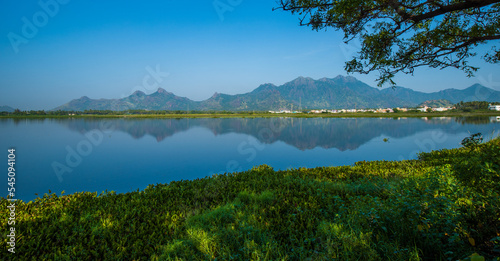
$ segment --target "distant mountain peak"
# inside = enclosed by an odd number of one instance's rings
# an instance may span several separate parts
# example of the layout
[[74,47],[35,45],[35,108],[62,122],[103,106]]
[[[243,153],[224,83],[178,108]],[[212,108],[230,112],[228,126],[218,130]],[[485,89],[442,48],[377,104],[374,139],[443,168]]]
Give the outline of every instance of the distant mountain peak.
[[169,94],[169,92],[168,92],[164,89],[160,87],[159,87],[157,91],[157,93],[164,94]]
[[251,110],[278,110],[282,108],[325,109],[372,108],[412,107],[429,100],[447,100],[453,104],[461,101],[482,100],[493,102],[500,101],[500,92],[477,84],[463,90],[450,89],[429,93],[425,93],[402,87],[382,89],[374,88],[351,76],[338,75],[334,78],[321,78],[317,80],[301,76],[287,83],[277,86],[270,83],[263,84],[249,93],[232,95],[215,92],[210,99],[202,101],[193,101],[184,97],[180,97],[161,88],[151,94],[147,95],[140,91],[136,91],[129,99],[91,99],[85,96],[58,107],[54,110],[77,110],[82,111],[87,109],[110,110],[144,109],[153,110],[206,110],[246,111]]
[[298,77],[292,81],[290,82],[289,83],[297,85],[308,84],[315,82],[313,81],[315,80],[309,77],[306,77],[300,76]]
[[264,83],[266,84],[262,84],[251,92],[252,93],[257,93],[265,91],[269,91],[276,90],[277,86],[271,83]]
[[14,112],[15,110],[15,109],[9,106],[0,106],[0,113],[1,111],[10,112]]
[[473,90],[472,89],[484,88],[484,89],[494,91],[494,90],[478,83],[476,83],[465,89],[465,90],[469,89]]
[[136,91],[131,95],[136,96],[142,96],[147,95],[145,93],[139,90]]
[[358,81],[355,77],[351,76],[347,76],[340,75],[336,76],[333,80],[340,80],[344,82],[354,82]]

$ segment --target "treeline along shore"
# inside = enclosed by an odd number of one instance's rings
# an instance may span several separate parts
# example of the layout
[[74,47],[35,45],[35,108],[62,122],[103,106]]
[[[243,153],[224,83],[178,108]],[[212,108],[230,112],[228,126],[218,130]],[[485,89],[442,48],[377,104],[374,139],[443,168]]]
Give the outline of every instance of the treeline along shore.
[[444,112],[425,112],[415,111],[384,113],[360,112],[353,113],[351,112],[341,113],[280,113],[258,112],[204,112],[192,112],[182,111],[178,112],[162,111],[139,111],[135,112],[99,111],[69,112],[34,112],[10,113],[0,112],[0,118],[90,118],[167,118],[219,118],[242,117],[254,118],[257,117],[292,117],[301,118],[324,117],[338,118],[345,117],[435,117],[457,117],[480,116],[500,116],[500,112],[489,110],[463,111],[453,110]]
[[375,110],[364,110],[352,112],[354,110],[320,110],[284,111],[280,112],[270,111],[184,111],[176,110],[172,111],[164,110],[127,110],[123,111],[105,110],[95,110],[73,111],[53,110],[49,111],[39,110],[22,111],[18,109],[9,112],[5,111],[0,111],[0,118],[59,118],[92,117],[111,118],[120,117],[145,118],[213,118],[236,117],[301,117],[305,118],[310,117],[428,117],[481,116],[496,116],[500,115],[500,111],[490,110],[491,103],[480,101],[474,101],[472,102],[461,102],[450,108],[444,111],[433,110],[433,108],[411,108],[409,109],[391,108]]

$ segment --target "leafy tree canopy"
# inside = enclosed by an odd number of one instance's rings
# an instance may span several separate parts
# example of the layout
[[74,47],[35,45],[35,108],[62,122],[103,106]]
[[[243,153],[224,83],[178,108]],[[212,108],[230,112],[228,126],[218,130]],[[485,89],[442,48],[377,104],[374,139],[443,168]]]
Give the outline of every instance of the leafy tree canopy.
[[[373,71],[379,71],[378,85],[381,86],[385,83],[395,84],[392,79],[394,75],[400,72],[412,74],[415,68],[422,66],[428,66],[434,68],[454,67],[462,70],[470,77],[479,68],[469,64],[468,60],[477,54],[473,47],[500,39],[500,0],[280,0],[276,9],[281,9],[300,16],[300,25],[311,26],[315,31],[330,27],[344,32],[344,41],[347,43],[355,38],[359,37],[361,41],[361,50],[345,66],[346,71],[366,74]],[[500,62],[500,50],[493,46],[481,56],[486,62],[495,63]]]

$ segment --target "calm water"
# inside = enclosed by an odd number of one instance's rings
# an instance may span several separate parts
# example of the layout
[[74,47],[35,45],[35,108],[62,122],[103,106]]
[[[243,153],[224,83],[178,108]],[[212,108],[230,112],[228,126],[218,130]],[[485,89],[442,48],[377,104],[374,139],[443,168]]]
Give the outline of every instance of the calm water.
[[[417,152],[435,149],[459,147],[462,139],[473,133],[482,132],[486,139],[499,129],[500,123],[493,118],[435,118],[431,119],[355,118],[317,118],[303,119],[297,118],[245,119],[49,119],[40,120],[28,119],[0,119],[0,126],[2,157],[7,162],[7,149],[13,146],[16,150],[16,199],[30,200],[51,190],[59,194],[64,190],[66,194],[81,191],[107,191],[126,192],[145,188],[148,184],[167,183],[173,180],[195,179],[219,173],[247,170],[256,165],[267,164],[276,169],[324,166],[349,165],[361,160],[396,160],[416,158]],[[7,194],[7,169],[0,180],[0,196],[4,198]]]

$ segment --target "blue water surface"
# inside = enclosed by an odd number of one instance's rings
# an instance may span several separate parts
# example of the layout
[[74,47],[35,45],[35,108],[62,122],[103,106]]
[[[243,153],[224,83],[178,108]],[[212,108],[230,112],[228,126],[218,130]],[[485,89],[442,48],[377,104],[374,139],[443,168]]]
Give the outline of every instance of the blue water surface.
[[60,194],[63,190],[67,194],[81,191],[100,192],[107,190],[120,193],[143,189],[150,184],[165,183],[175,180],[190,180],[221,173],[247,170],[257,165],[266,164],[277,170],[304,167],[351,165],[358,161],[415,159],[419,152],[437,149],[460,147],[461,140],[473,133],[481,132],[486,140],[495,135],[500,123],[493,117],[461,118],[443,118],[271,118],[153,119],[0,119],[0,147],[5,163],[4,179],[0,177],[0,197],[7,197],[7,157],[9,148],[16,148],[16,198],[28,201],[51,191]]

